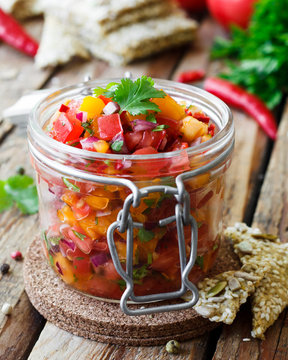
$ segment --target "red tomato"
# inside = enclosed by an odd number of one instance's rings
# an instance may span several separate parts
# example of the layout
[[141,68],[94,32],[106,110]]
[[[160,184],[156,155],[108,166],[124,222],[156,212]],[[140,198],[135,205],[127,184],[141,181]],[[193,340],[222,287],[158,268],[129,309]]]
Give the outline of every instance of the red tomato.
[[143,155],[152,154],[156,154],[158,153],[155,148],[154,148],[150,146],[143,148],[135,151],[133,154],[134,155]]
[[206,7],[206,0],[176,0],[180,5],[182,7],[190,11],[197,12],[203,11]]
[[138,143],[137,148],[138,149],[150,147],[154,147],[157,151],[162,141],[166,136],[166,131],[164,130],[158,132],[154,132],[150,130],[145,130],[143,133],[143,135],[141,141]]
[[133,152],[136,147],[140,142],[143,136],[143,131],[140,131],[136,132],[127,132],[124,136],[127,147],[130,152]]
[[118,114],[113,114],[111,115],[105,115],[98,118],[98,125],[99,135],[100,139],[105,140],[112,140],[117,134],[122,133],[123,135],[123,131],[121,123],[120,115]]
[[85,256],[82,253],[82,255],[75,257],[73,261],[73,266],[75,270],[74,271],[79,275],[91,274],[91,265],[89,257]]
[[208,9],[213,16],[221,25],[228,30],[231,24],[235,24],[242,28],[246,28],[248,26],[254,7],[254,3],[258,0],[207,0]]
[[79,138],[83,131],[84,130],[82,126],[81,127],[81,122],[77,119],[76,118],[72,120],[68,118],[66,113],[61,113],[58,118],[55,122],[53,126],[52,135],[55,140],[65,143],[65,142],[74,140]]

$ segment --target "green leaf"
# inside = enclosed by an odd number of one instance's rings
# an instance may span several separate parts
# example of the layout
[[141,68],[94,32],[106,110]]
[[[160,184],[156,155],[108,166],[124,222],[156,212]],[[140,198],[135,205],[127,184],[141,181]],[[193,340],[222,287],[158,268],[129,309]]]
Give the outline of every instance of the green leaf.
[[111,149],[116,152],[122,151],[121,150],[122,148],[124,143],[123,140],[119,140],[115,141],[111,146]]
[[166,125],[162,124],[164,125],[159,125],[151,131],[156,132],[158,132],[163,130],[167,128],[170,128],[168,127],[170,126]]
[[5,181],[1,181],[0,179],[0,213],[12,207],[13,204],[13,200],[9,194],[7,194],[4,188],[4,187],[6,183]]
[[72,183],[66,178],[62,177],[64,178],[62,178],[63,182],[68,189],[72,191],[79,192],[80,192],[80,188]]
[[16,175],[7,179],[7,181],[1,184],[2,190],[2,194],[6,193],[6,199],[3,203],[7,205],[8,197],[15,201],[17,206],[23,214],[33,214],[38,212],[38,197],[37,190],[35,185],[33,185],[34,179],[26,175]]
[[154,114],[151,113],[147,115],[146,120],[146,121],[154,123],[157,123],[157,121]]
[[147,230],[143,228],[139,229],[138,233],[138,237],[141,243],[145,243],[151,241],[154,237],[154,233],[151,231]]
[[203,270],[204,264],[204,257],[202,256],[197,256],[195,263],[197,265]]
[[152,264],[153,260],[152,253],[148,253],[147,260],[147,264],[150,265]]
[[145,204],[149,207],[153,206],[154,204],[155,206],[156,200],[157,199],[145,199],[143,200]]
[[156,112],[160,111],[159,107],[154,103],[149,100],[152,98],[163,98],[167,95],[162,91],[154,88],[154,83],[152,79],[145,76],[142,77],[133,82],[131,79],[126,78],[121,80],[121,82],[116,89],[113,98],[120,106],[121,112],[126,111],[133,115],[146,114],[149,109]]
[[133,269],[133,280],[135,284],[139,284],[143,283],[140,281],[145,277],[146,277],[148,273],[147,266],[148,265],[143,265],[142,267],[135,269]]
[[73,235],[77,236],[81,241],[84,241],[86,239],[86,235],[80,233],[74,230],[71,231],[75,234]]

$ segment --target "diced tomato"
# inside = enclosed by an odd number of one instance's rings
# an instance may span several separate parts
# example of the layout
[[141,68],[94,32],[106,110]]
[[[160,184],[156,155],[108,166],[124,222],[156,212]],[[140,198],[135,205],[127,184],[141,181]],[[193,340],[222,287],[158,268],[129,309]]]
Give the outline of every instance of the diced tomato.
[[140,131],[136,132],[127,132],[124,136],[127,147],[130,152],[134,152],[133,151],[140,142],[143,136],[143,131]]
[[[191,113],[191,117],[192,116],[198,120],[203,122],[207,124],[209,123],[210,119],[210,117],[201,112],[197,112],[192,115]],[[189,112],[188,115],[190,115]]]
[[88,275],[91,274],[91,267],[90,258],[88,257],[83,254],[80,255],[74,258],[73,263],[73,267],[76,271],[77,272],[77,276],[86,275],[84,274]]
[[137,150],[132,154],[135,155],[143,155],[152,154],[156,154],[158,153],[156,149],[150,146],[148,147],[147,147]]
[[117,281],[107,281],[106,277],[98,276],[93,276],[87,283],[87,292],[92,295],[111,299],[120,299],[122,292]]
[[83,234],[83,230],[79,227],[77,226],[76,228],[76,226],[69,230],[69,235],[72,240],[80,250],[86,254],[89,254],[91,251],[93,247],[93,240],[87,236],[88,235]]
[[63,104],[60,106],[59,112],[63,112],[66,113],[69,109],[69,107]]
[[72,205],[72,210],[76,219],[79,220],[81,220],[85,218],[89,215],[90,211],[90,206],[82,199],[80,199],[73,207]]
[[78,119],[70,120],[67,118],[67,114],[63,113],[61,113],[55,123],[54,122],[52,133],[55,140],[65,143],[65,142],[74,140],[79,138],[82,133],[84,129],[81,125],[81,123]]
[[104,103],[106,105],[113,100],[110,98],[108,98],[102,95],[99,95],[98,98],[100,98]]
[[158,115],[156,116],[157,122],[158,124],[163,125],[167,125],[169,126],[165,129],[168,136],[168,140],[175,139],[178,137],[180,128],[181,126],[181,122],[176,120],[161,116],[162,115]]
[[174,247],[175,248],[168,248],[163,250],[159,253],[156,253],[157,259],[152,262],[151,267],[152,269],[166,274],[169,278],[173,279],[178,275],[180,270],[179,253],[178,248]]
[[123,130],[121,122],[120,115],[118,114],[113,114],[111,115],[105,115],[98,118],[98,127],[99,135],[100,139],[105,140],[112,140],[116,135],[120,133],[123,134]]
[[189,145],[187,142],[183,142],[179,139],[176,139],[173,144],[169,147],[168,151],[174,151],[186,149],[190,146]]
[[151,146],[157,150],[158,150],[159,147],[162,141],[165,137],[166,135],[166,131],[164,130],[158,132],[154,132],[151,130],[145,130],[143,133],[142,139],[139,142],[136,148],[138,149],[145,148]]

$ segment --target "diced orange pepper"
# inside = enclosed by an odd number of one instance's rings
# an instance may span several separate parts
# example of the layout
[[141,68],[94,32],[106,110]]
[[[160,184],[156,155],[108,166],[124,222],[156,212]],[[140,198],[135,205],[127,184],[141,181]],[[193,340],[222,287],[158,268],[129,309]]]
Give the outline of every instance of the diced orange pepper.
[[71,206],[75,205],[78,201],[79,200],[77,194],[75,192],[68,190],[62,195],[61,200],[64,201],[67,205]]
[[78,221],[79,226],[80,226],[89,237],[94,240],[99,238],[100,236],[99,232],[96,230],[98,230],[98,226],[96,224],[96,217],[95,213],[92,213],[87,216],[87,217],[83,219]]
[[[75,279],[72,266],[72,263],[61,255],[60,253],[59,253],[54,256],[54,267],[57,272],[62,278],[65,282],[69,284],[74,282]],[[62,275],[60,272],[57,266],[56,267],[56,262],[57,262],[59,267],[61,269]]]
[[100,115],[102,111],[105,106],[105,104],[101,99],[90,96],[86,96],[83,100],[83,101],[79,109],[81,111],[87,112],[88,116],[88,119],[91,119],[100,116]]
[[206,135],[203,135],[201,139],[201,143],[205,142],[211,139],[213,137],[209,134],[204,134]]
[[110,146],[109,143],[103,140],[100,140],[96,142],[95,141],[93,145],[96,151],[101,153],[105,153],[109,150]]
[[120,197],[116,194],[112,194],[114,193],[112,192],[105,187],[99,187],[92,191],[91,194],[92,195],[100,197],[105,197],[109,199],[117,199]]
[[210,174],[209,173],[205,173],[194,177],[187,181],[188,184],[191,189],[196,189],[204,186],[208,184],[210,178]]
[[57,213],[58,217],[60,220],[61,221],[70,224],[68,225],[73,226],[78,223],[74,215],[72,210],[71,210],[70,206],[66,205],[63,208],[58,210]]
[[202,136],[208,133],[208,126],[204,123],[190,116],[188,116],[183,119],[183,124],[181,128],[180,127],[180,131],[183,135],[183,140],[186,141],[190,142],[197,138],[197,137]]
[[146,115],[136,115],[134,116],[127,112],[126,111],[126,116],[127,118],[130,122],[136,119],[145,120],[146,120]]
[[152,102],[158,105],[161,111],[158,115],[165,117],[179,121],[185,117],[186,115],[184,108],[176,102],[173,98],[168,95],[164,98],[154,98],[153,97]]
[[109,200],[108,198],[93,196],[95,195],[90,195],[86,197],[85,196],[85,200],[87,204],[91,207],[96,210],[102,210],[108,207]]
[[[118,241],[116,241],[115,244],[117,250],[118,256],[120,261],[126,261],[126,255],[127,247],[126,243]],[[133,262],[135,262],[135,255],[138,245],[136,242],[133,242]]]

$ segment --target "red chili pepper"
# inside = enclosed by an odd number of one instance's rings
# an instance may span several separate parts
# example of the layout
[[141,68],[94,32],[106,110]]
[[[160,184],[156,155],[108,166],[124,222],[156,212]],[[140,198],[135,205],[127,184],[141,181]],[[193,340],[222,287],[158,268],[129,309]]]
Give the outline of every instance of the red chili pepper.
[[205,74],[206,73],[202,70],[191,70],[193,71],[189,71],[180,73],[177,79],[178,82],[185,83],[190,83],[198,81],[204,78]]
[[5,42],[15,48],[25,53],[30,56],[34,57],[36,54],[39,46],[37,42],[31,37],[27,33],[19,23],[15,19],[5,12],[0,8],[0,38]]
[[262,101],[255,95],[248,92],[242,88],[224,79],[218,78],[207,78],[204,84],[204,89],[209,92],[215,95],[225,102],[230,106],[234,106],[245,111],[246,112],[257,121],[257,122],[271,139],[275,140],[277,135],[277,126],[276,121],[272,113]]

